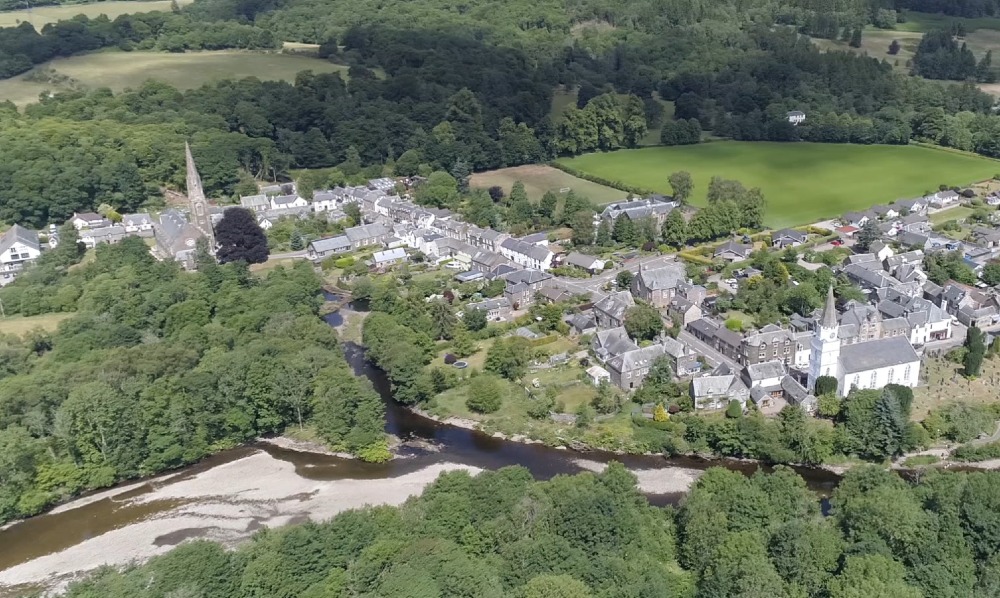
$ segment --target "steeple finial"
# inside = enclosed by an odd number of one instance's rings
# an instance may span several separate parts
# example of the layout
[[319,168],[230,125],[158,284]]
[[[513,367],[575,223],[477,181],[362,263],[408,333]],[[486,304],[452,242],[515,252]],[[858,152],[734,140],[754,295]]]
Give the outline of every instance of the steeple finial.
[[832,283],[828,290],[828,294],[821,321],[821,326],[824,328],[834,328],[838,327],[837,316],[834,294]]

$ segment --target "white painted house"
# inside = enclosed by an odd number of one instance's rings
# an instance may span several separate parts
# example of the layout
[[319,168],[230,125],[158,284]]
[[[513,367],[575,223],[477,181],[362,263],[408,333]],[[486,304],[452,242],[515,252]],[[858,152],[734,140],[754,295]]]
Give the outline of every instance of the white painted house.
[[145,213],[123,215],[121,224],[124,226],[126,232],[132,234],[145,232],[153,230],[153,221],[149,213]]
[[269,198],[270,205],[270,209],[275,210],[286,210],[296,208],[302,208],[309,207],[310,204],[303,198],[294,193],[290,195],[284,195],[274,196]]
[[15,224],[0,236],[0,286],[10,283],[25,266],[35,261],[41,254],[37,233]]
[[786,114],[788,122],[794,125],[797,125],[805,121],[806,117],[805,113],[796,109],[795,111],[790,111]]

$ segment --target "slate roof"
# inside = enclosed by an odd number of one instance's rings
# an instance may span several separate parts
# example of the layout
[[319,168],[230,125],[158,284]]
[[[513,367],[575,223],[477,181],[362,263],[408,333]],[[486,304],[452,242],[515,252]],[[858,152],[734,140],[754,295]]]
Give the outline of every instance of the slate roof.
[[570,252],[565,259],[565,263],[585,269],[602,269],[603,267],[604,261],[597,257],[580,253],[581,252]]
[[686,275],[684,267],[678,264],[672,264],[653,269],[641,269],[636,277],[641,281],[642,285],[651,290],[655,291],[676,288],[678,284],[684,281]]
[[149,213],[137,213],[135,214],[127,214],[122,216],[122,224],[125,225],[139,226],[145,223],[150,224],[152,223],[152,219]]
[[629,337],[627,332],[622,326],[605,330],[598,331],[594,337],[592,344],[595,350],[600,353],[602,348],[607,356],[616,356],[629,351],[639,348]]
[[470,303],[465,308],[488,311],[495,309],[508,308],[511,306],[509,301],[505,298],[495,298],[475,303]]
[[239,197],[241,206],[250,209],[254,209],[260,207],[269,207],[270,203],[267,197],[262,194],[246,196]]
[[736,398],[747,395],[747,389],[738,376],[731,374],[725,375],[697,377],[691,381],[691,388],[692,392],[696,398],[726,396],[732,398]]
[[745,377],[751,381],[757,381],[775,378],[779,378],[785,375],[785,367],[783,363],[779,361],[772,361],[747,365],[744,371]]
[[553,253],[546,247],[532,244],[518,239],[508,238],[501,243],[501,246],[511,252],[527,256],[532,259],[540,262],[545,260]]
[[629,291],[621,291],[612,293],[603,299],[595,305],[595,309],[599,310],[618,320],[623,319],[625,312],[631,307],[635,306],[635,301]]
[[790,239],[796,242],[804,243],[807,239],[807,234],[797,230],[788,228],[790,229],[782,229],[777,231],[772,234],[772,241],[784,238]]
[[849,374],[910,363],[918,362],[919,358],[906,336],[895,336],[853,344],[843,345],[840,349],[840,360],[845,374]]
[[635,349],[622,354],[610,360],[608,365],[619,372],[623,372],[650,367],[653,361],[664,354],[664,346],[655,344],[647,347]]
[[731,240],[718,247],[714,252],[714,256],[719,256],[725,253],[731,252],[743,257],[748,257],[752,251],[752,246],[741,244]]
[[340,235],[338,236],[315,240],[309,243],[317,253],[344,251],[351,248],[351,242],[346,235]]
[[5,252],[9,250],[15,242],[19,242],[32,248],[39,249],[39,242],[37,232],[27,229],[15,223],[11,228],[4,232],[0,237],[0,252]]
[[551,274],[537,270],[531,269],[523,269],[506,274],[502,277],[510,284],[523,283],[530,285],[534,285],[553,278]]
[[572,314],[567,320],[571,327],[580,332],[591,329],[596,327],[596,321],[592,314],[586,313]]
[[704,336],[709,337],[713,336],[720,327],[711,321],[705,318],[701,318],[690,323],[689,323],[687,327],[695,332],[697,332]]
[[381,223],[374,223],[372,224],[364,225],[348,228],[344,232],[347,237],[352,243],[382,236],[387,235],[389,231],[387,227]]
[[373,259],[375,264],[379,264],[402,259],[406,257],[406,252],[401,246],[393,249],[382,251],[373,252]]

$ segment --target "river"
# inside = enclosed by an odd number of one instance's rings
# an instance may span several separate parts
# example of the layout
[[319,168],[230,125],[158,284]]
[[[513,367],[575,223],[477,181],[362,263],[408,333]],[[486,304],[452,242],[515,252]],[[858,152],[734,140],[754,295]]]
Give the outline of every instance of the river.
[[[144,560],[190,538],[206,538],[233,545],[245,540],[260,528],[331,517],[343,510],[370,504],[398,504],[415,494],[442,472],[459,469],[472,473],[512,465],[524,466],[538,479],[584,471],[599,471],[611,460],[621,461],[639,477],[640,487],[655,505],[675,504],[703,469],[719,465],[749,474],[761,466],[743,461],[618,455],[597,451],[584,453],[498,439],[480,432],[438,423],[413,413],[393,401],[385,374],[365,361],[362,347],[346,342],[345,356],[357,375],[367,376],[386,403],[386,431],[403,440],[395,459],[385,464],[373,464],[260,443],[225,451],[189,467],[86,496],[0,531],[0,595],[11,595],[39,587],[56,588],[85,571],[104,564],[118,565]],[[827,496],[840,478],[824,470],[803,469],[799,472],[820,496]],[[342,313],[333,313],[324,318],[335,327],[343,322]]]

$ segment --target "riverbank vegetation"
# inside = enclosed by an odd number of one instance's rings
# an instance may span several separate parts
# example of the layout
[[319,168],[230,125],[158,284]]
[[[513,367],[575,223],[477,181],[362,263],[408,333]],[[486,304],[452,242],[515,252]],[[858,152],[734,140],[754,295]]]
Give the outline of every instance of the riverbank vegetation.
[[277,268],[258,279],[240,261],[220,266],[204,254],[200,273],[185,273],[176,262],[157,262],[140,238],[127,238],[117,245],[100,245],[92,262],[68,268],[80,258],[71,224],[61,231],[60,244],[0,293],[6,313],[28,315],[49,312],[72,314],[53,331],[38,328],[21,337],[3,335],[0,379],[0,522],[28,515],[82,491],[192,463],[216,451],[294,426],[312,425],[330,447],[376,461],[389,458],[383,431],[384,406],[369,385],[350,374],[334,331],[318,318],[321,282],[307,262],[301,262],[289,269]]
[[[829,392],[820,397],[817,418],[793,406],[765,414],[748,402],[748,409],[694,411],[687,378],[678,380],[667,357],[654,360],[641,388],[629,395],[606,383],[596,384],[586,370],[595,362],[589,336],[571,337],[563,314],[572,313],[583,299],[574,297],[556,304],[539,303],[509,322],[492,323],[466,304],[499,294],[500,290],[481,281],[457,284],[449,276],[401,269],[374,282],[363,276],[354,281],[354,296],[368,302],[372,311],[364,323],[362,338],[368,358],[387,373],[395,399],[446,420],[451,417],[463,424],[556,446],[581,446],[634,453],[690,454],[748,458],[768,463],[831,464],[886,461],[945,442],[964,443],[992,430],[1000,414],[993,401],[981,405],[943,401],[928,410],[923,403],[914,411],[914,390],[893,384],[881,390],[855,390],[842,400]],[[819,304],[821,294],[811,287],[813,278],[803,277],[798,287],[787,287],[785,263],[773,259],[762,266],[766,278],[756,278],[758,288],[742,298],[746,308],[762,314],[755,296],[781,310],[784,298],[775,305],[778,289],[793,288],[808,292],[789,296],[790,312],[808,313]],[[823,289],[832,281],[822,268],[814,274]],[[625,319],[635,325],[644,308],[638,307]],[[780,274],[782,285],[759,286]],[[651,328],[642,335],[637,328],[632,336],[641,339],[657,332]],[[453,367],[456,360],[464,362],[461,370]]]
[[559,477],[537,483],[524,468],[507,468],[473,477],[465,473],[448,473],[401,507],[368,508],[339,515],[332,520],[261,532],[253,542],[232,552],[210,542],[196,540],[142,565],[119,571],[106,569],[68,587],[67,598],[139,598],[188,595],[234,598],[261,596],[427,598],[440,596],[546,598],[722,598],[758,596],[792,598],[803,596],[913,598],[940,596],[985,598],[1000,593],[998,512],[1000,504],[1000,473],[925,473],[915,485],[874,467],[849,472],[830,498],[830,516],[823,516],[816,498],[797,475],[786,469],[746,476],[721,469],[708,469],[676,510],[651,507],[636,489],[636,478],[617,463],[602,473]]

